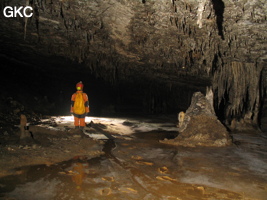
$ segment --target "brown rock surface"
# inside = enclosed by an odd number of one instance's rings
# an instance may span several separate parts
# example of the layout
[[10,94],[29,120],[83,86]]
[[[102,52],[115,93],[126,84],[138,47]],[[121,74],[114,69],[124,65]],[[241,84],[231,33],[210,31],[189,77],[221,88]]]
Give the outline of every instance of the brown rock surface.
[[50,165],[72,159],[78,156],[89,158],[99,156],[103,154],[102,150],[103,146],[101,142],[90,139],[88,136],[82,137],[81,138],[81,134],[76,134],[65,131],[57,131],[37,126],[31,126],[29,131],[32,131],[35,139],[30,142],[22,140],[19,140],[19,135],[18,137],[10,136],[1,137],[0,165],[0,177],[6,176],[10,174],[14,174],[19,173],[19,168],[24,166],[35,165],[39,165],[43,164]]

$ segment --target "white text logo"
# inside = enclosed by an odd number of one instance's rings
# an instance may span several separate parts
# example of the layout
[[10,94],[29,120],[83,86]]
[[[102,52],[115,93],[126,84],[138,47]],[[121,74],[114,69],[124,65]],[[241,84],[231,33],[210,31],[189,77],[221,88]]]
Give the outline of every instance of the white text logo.
[[[8,18],[13,17],[18,17],[16,16],[25,17],[31,17],[33,14],[33,8],[29,6],[24,7],[22,6],[18,7],[18,9],[15,5],[14,8],[10,6],[6,6],[3,11],[4,16]],[[27,11],[28,8],[31,11]]]

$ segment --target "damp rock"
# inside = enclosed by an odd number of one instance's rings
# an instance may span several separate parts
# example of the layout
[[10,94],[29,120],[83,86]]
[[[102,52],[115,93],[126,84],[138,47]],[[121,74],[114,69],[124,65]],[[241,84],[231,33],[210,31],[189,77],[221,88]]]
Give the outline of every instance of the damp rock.
[[81,138],[83,136],[79,135],[73,135],[74,138]]
[[84,132],[80,129],[71,129],[68,131],[70,134],[77,135],[81,134]]
[[113,191],[109,188],[105,188],[101,190],[100,189],[100,194],[103,196],[107,196],[111,194],[112,192]]
[[174,145],[178,145],[190,147],[201,146],[207,146],[220,147],[229,145],[232,143],[231,139],[227,130],[224,126],[217,118],[214,111],[212,104],[211,103],[213,97],[208,91],[206,97],[200,92],[195,92],[193,95],[190,106],[185,113],[181,112],[178,116],[179,122],[178,127],[179,135],[175,139],[167,140],[160,141],[160,142]]

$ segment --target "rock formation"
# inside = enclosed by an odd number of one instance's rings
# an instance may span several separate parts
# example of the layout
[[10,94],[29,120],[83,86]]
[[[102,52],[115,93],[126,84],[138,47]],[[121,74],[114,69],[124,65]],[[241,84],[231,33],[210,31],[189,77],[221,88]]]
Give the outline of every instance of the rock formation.
[[29,127],[27,121],[27,117],[23,114],[21,114],[20,117],[20,137],[19,144],[32,144],[36,142],[33,140],[33,136],[31,132],[29,131]]
[[160,141],[163,143],[177,145],[193,147],[198,146],[209,146],[220,147],[232,144],[231,143],[231,140],[228,132],[222,123],[218,120],[216,116],[213,108],[210,102],[209,95],[204,96],[201,92],[197,92],[193,94],[193,95],[190,107],[187,109],[186,113],[180,112],[178,116],[179,124],[178,126],[179,134],[175,139]]
[[27,119],[25,115],[21,114],[20,117],[20,138],[22,139],[26,137],[27,137],[26,131],[27,123]]

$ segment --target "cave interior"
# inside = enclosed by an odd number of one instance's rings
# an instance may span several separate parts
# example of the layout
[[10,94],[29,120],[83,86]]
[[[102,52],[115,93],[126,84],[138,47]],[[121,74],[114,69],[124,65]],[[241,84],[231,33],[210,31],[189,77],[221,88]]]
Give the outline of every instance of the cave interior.
[[[79,81],[83,81],[89,96],[92,115],[111,114],[176,114],[187,109],[190,104],[192,94],[197,91],[205,93],[206,87],[212,87],[214,94],[214,108],[219,119],[228,126],[233,119],[239,121],[243,119],[255,126],[261,126],[261,119],[264,114],[265,85],[266,43],[265,35],[266,17],[263,12],[266,4],[260,2],[250,5],[247,1],[226,3],[220,0],[204,1],[164,1],[160,3],[153,1],[138,1],[134,2],[120,1],[41,1],[2,1],[2,10],[7,6],[32,6],[32,17],[1,17],[1,63],[2,98],[11,97],[21,102],[25,107],[48,114],[60,115],[68,113],[69,97],[75,89],[75,84]],[[231,5],[237,7],[239,12],[232,13]]]
[[[266,1],[248,0],[170,0],[155,1],[151,0],[24,0],[1,0],[0,35],[0,60],[1,64],[0,83],[1,96],[0,115],[2,131],[19,123],[19,114],[25,114],[30,122],[45,116],[70,116],[70,97],[76,91],[75,86],[77,82],[82,81],[90,103],[90,117],[150,117],[167,116],[170,121],[177,123],[177,114],[181,111],[185,112],[190,105],[193,93],[200,91],[205,94],[207,87],[211,87],[214,95],[213,103],[216,115],[228,131],[247,131],[265,136],[267,129],[267,103],[266,99],[267,61],[267,5]],[[2,12],[6,6],[29,6],[33,8],[31,17],[5,17]]]

